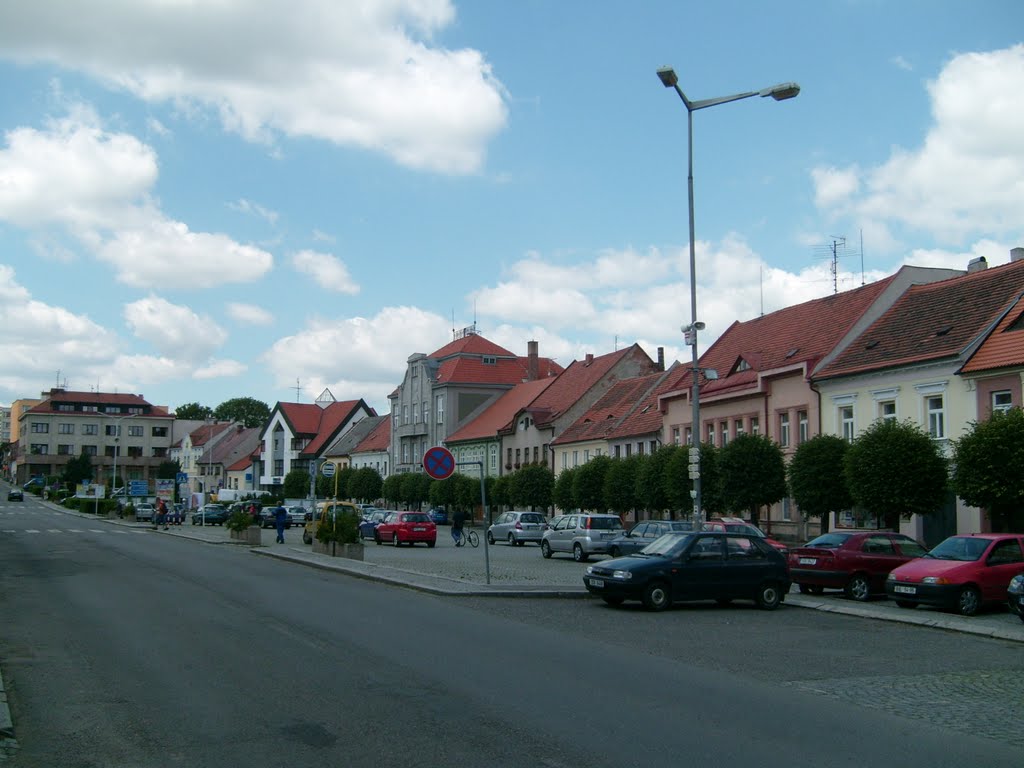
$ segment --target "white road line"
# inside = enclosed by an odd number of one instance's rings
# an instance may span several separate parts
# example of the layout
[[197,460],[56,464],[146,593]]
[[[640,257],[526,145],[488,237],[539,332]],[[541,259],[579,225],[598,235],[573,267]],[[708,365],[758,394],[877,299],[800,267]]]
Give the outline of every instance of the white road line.
[[26,529],[25,533],[27,533],[37,534],[41,532],[39,530],[31,529]]
[[3,533],[8,533],[12,534],[17,532],[17,531],[12,529],[10,530],[5,530],[7,529],[3,530]]
[[63,531],[59,529],[48,529],[47,532],[50,533],[62,533]]
[[76,533],[80,533],[85,532],[81,529],[69,529],[69,532]]

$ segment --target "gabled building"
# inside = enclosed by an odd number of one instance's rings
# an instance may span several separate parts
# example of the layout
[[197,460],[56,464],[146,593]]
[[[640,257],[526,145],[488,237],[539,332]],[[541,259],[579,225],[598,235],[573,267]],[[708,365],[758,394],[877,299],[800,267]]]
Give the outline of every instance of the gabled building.
[[220,440],[231,433],[237,425],[231,422],[206,422],[198,420],[176,420],[176,425],[187,428],[185,434],[172,445],[169,456],[171,460],[178,461],[181,472],[187,476],[186,487],[178,489],[183,493],[197,493],[214,492],[223,485],[223,466],[215,460],[214,448]]
[[362,400],[336,401],[329,390],[325,390],[313,404],[278,402],[260,433],[262,445],[259,455],[257,489],[272,492],[283,483],[285,477],[292,469],[314,474],[329,447],[362,419],[376,415],[375,411]]
[[337,469],[344,469],[351,466],[351,455],[369,435],[387,417],[374,415],[364,418],[354,423],[350,429],[336,439],[323,453],[324,461],[334,463]]
[[659,371],[662,365],[660,349],[658,363],[654,362],[637,343],[615,352],[599,356],[587,354],[584,360],[574,361],[556,377],[555,381],[527,405],[517,411],[509,422],[498,431],[501,442],[503,473],[512,472],[526,464],[541,463],[549,467],[557,475],[563,467],[556,465],[550,449],[552,443],[562,432],[576,421],[618,381],[637,377]]
[[356,447],[350,454],[351,467],[356,470],[367,466],[378,472],[382,479],[386,479],[391,472],[390,445],[391,417],[386,414],[365,419],[374,421],[375,425],[372,430]]
[[563,369],[551,359],[539,357],[537,341],[528,342],[528,356],[519,356],[477,334],[474,326],[456,332],[452,342],[430,354],[416,353],[408,357],[406,374],[402,382],[389,396],[391,403],[391,459],[394,472],[422,471],[422,458],[428,448],[444,444],[449,436],[480,414],[501,395],[519,383],[557,375]]
[[[1024,249],[1014,249],[1015,258],[1009,264],[988,268],[983,259],[973,261],[965,275],[929,284],[912,286],[881,316],[813,374],[813,382],[820,398],[822,431],[853,440],[877,419],[911,420],[927,432],[947,456],[951,455],[951,443],[966,432],[971,422],[984,417],[987,406],[977,387],[990,394],[1008,391],[1011,404],[1015,389],[1019,399],[1020,383],[1003,369],[1020,357],[1019,341],[1012,329],[1021,329],[1021,298],[1024,293]],[[937,513],[903,524],[905,531],[931,546],[954,533],[984,530],[988,524],[979,509],[969,507],[950,493],[947,503]],[[835,521],[838,526],[867,524],[873,519],[870,510],[845,512]],[[986,340],[990,345],[981,353]]]
[[[449,436],[444,444],[452,453],[457,463],[482,462],[485,476],[498,476],[502,475],[500,430],[508,425],[513,417],[533,401],[556,380],[554,376],[518,384],[503,394],[479,415]],[[458,467],[460,473],[471,475],[480,472],[474,467]]]
[[[811,388],[811,375],[815,368],[841,351],[898,300],[911,286],[949,278],[963,272],[905,266],[892,276],[864,286],[789,307],[743,322],[734,322],[699,359],[701,374],[699,440],[721,448],[739,434],[764,434],[779,444],[787,461],[799,445],[820,432],[820,395]],[[663,442],[692,445],[692,367],[676,389],[659,397],[663,417]],[[768,532],[803,540],[810,535],[790,500],[784,499],[759,520]],[[707,370],[715,370],[718,379],[706,378]]]

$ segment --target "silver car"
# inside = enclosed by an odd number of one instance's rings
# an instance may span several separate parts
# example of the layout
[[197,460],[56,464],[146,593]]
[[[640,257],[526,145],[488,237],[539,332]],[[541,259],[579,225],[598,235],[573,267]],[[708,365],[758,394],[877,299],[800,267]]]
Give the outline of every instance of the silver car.
[[549,558],[556,552],[571,553],[577,562],[585,562],[591,555],[609,553],[612,540],[624,530],[622,523],[618,515],[612,514],[584,513],[575,513],[555,518],[544,533],[541,545],[542,556]]
[[510,511],[501,515],[487,530],[487,540],[489,544],[494,544],[497,540],[507,541],[509,545],[523,546],[527,542],[540,543],[547,528],[547,518],[539,512]]

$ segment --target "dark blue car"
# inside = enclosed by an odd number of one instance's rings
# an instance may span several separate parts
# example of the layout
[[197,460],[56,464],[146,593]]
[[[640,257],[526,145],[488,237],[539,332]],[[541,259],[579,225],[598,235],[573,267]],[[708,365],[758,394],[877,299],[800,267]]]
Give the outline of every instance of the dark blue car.
[[448,514],[446,510],[442,508],[434,508],[428,511],[428,514],[435,525],[449,524]]
[[373,539],[375,529],[387,514],[387,510],[375,510],[367,517],[361,520],[358,527],[360,539]]

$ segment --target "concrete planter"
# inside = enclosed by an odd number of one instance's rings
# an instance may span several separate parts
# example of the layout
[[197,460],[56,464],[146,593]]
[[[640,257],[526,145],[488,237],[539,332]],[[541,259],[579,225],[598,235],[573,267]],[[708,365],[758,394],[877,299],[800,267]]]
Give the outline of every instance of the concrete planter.
[[364,560],[364,546],[360,543],[346,544],[334,542],[330,542],[324,543],[314,538],[312,545],[312,552],[335,557],[342,557],[361,561]]
[[247,545],[258,546],[262,545],[262,529],[257,526],[252,526],[242,531],[229,530],[230,539]]

